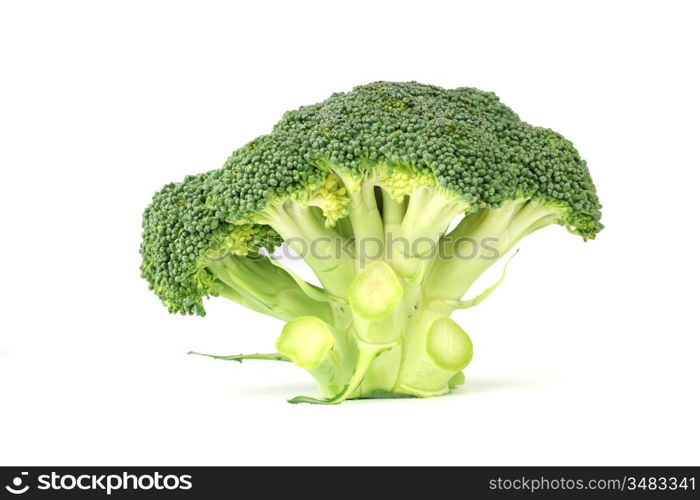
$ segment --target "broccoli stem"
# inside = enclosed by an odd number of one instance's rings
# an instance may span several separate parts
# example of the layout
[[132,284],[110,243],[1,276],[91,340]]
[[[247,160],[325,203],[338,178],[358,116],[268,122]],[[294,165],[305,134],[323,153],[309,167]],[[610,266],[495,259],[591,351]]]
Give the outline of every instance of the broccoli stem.
[[220,282],[219,293],[223,296],[255,310],[286,321],[305,315],[314,315],[326,321],[332,321],[332,312],[329,304],[310,297],[299,285],[292,276],[263,257],[252,259],[241,257],[229,256],[222,259],[208,262],[207,268]]
[[336,249],[344,243],[344,238],[334,229],[326,227],[316,207],[304,206],[290,200],[273,205],[267,209],[267,215],[260,221],[271,226],[305,261],[318,277],[325,290],[336,297],[344,297],[347,289],[354,276],[354,263],[350,256]]
[[394,228],[399,226],[404,219],[408,208],[408,197],[406,197],[400,202],[393,197],[386,188],[381,188],[381,192],[382,206],[381,211],[385,232],[386,233]]
[[[469,208],[467,202],[453,197],[435,185],[420,185],[398,202],[377,178],[363,178],[348,185],[349,201],[348,216],[335,222],[335,228],[326,227],[320,209],[288,200],[268,210],[268,223],[293,246],[314,248],[302,255],[324,285],[324,289],[316,288],[272,260],[231,257],[208,263],[207,268],[221,283],[220,294],[253,309],[288,321],[286,342],[278,345],[279,354],[224,356],[216,359],[268,359],[291,360],[314,376],[323,399],[298,396],[291,403],[337,404],[347,399],[363,398],[370,394],[395,394],[424,397],[446,394],[463,378],[462,370],[472,358],[470,337],[449,317],[455,309],[476,306],[501,283],[505,275],[479,295],[469,300],[461,300],[475,280],[523,237],[543,227],[562,220],[564,213],[557,205],[522,199],[510,201],[495,209],[483,208],[465,217],[448,235],[444,234],[451,221]],[[355,238],[355,256],[339,252],[332,242]],[[383,245],[381,249],[373,248],[366,242]]]
[[346,186],[350,197],[348,209],[348,220],[352,230],[355,272],[360,272],[372,262],[384,258],[385,251],[384,225],[375,191],[375,181],[370,178],[366,178]]
[[556,205],[521,199],[504,203],[501,207],[494,209],[484,208],[464,218],[453,231],[446,235],[444,243],[446,258],[435,261],[426,277],[425,284],[426,294],[435,300],[460,300],[483,272],[509,251],[524,237],[548,225],[559,222],[564,216],[562,209]]
[[208,357],[219,360],[234,361],[241,363],[244,360],[268,360],[273,361],[292,362],[289,358],[279,353],[258,353],[248,354],[226,355],[215,355],[197,352],[195,351],[189,351],[187,355],[196,355]]
[[344,388],[334,396],[326,399],[320,399],[304,396],[298,396],[289,400],[291,404],[305,403],[331,405],[329,404],[338,404],[346,400],[352,395],[362,382],[368,369],[377,356],[384,351],[394,346],[390,345],[378,345],[365,344],[358,346],[358,352],[353,373]]
[[289,319],[287,314],[283,314],[278,310],[264,303],[259,300],[243,294],[222,282],[219,282],[217,286],[217,295],[242,305],[254,311],[283,320]]
[[440,250],[439,246],[440,238],[453,220],[467,209],[467,203],[452,196],[445,194],[443,189],[432,186],[418,186],[408,198],[406,212],[398,227],[398,231],[392,234],[393,250],[391,263],[400,275],[409,281],[421,282],[426,271],[439,256]]

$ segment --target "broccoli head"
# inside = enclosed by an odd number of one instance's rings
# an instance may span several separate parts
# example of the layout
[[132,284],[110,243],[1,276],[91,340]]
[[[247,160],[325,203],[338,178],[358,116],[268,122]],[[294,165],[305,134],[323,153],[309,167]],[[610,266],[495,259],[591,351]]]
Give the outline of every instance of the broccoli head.
[[[275,353],[229,356],[224,359],[266,359],[289,361],[308,371],[317,381],[322,398],[296,397],[291,402],[337,403],[349,398],[410,396],[425,397],[444,394],[463,380],[462,371],[472,358],[472,343],[466,332],[449,317],[456,309],[477,305],[498,283],[470,300],[462,299],[476,279],[527,235],[555,223],[588,240],[601,230],[599,202],[587,166],[571,143],[555,131],[526,124],[494,94],[471,88],[446,89],[417,83],[375,82],[286,113],[269,134],[261,136],[234,152],[221,168],[185,178],[182,182],[169,184],[156,194],[144,213],[141,273],[170,312],[204,315],[203,297],[220,296],[285,321]],[[321,286],[308,283],[270,255],[282,244],[296,251],[315,273]]]

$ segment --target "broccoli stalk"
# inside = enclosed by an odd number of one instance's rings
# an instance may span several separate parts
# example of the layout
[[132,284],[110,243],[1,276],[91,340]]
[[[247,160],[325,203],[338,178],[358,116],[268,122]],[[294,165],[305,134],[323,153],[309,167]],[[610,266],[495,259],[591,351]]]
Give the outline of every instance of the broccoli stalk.
[[[279,352],[271,358],[290,361],[312,374],[324,399],[297,397],[290,401],[331,404],[378,393],[394,393],[422,397],[447,394],[473,356],[470,337],[449,316],[456,309],[477,304],[460,300],[482,273],[526,235],[562,219],[566,213],[560,206],[523,199],[509,201],[494,209],[483,208],[464,217],[452,231],[446,232],[451,222],[469,209],[468,205],[423,177],[410,177],[387,168],[377,168],[360,179],[327,167],[335,185],[343,185],[344,190],[323,193],[323,207],[346,216],[350,225],[341,229],[315,205],[289,198],[272,205],[257,221],[267,224],[295,246],[325,287],[317,288],[265,257],[228,257],[206,263],[206,267],[224,286],[241,291],[256,301],[257,310],[288,321],[277,344]],[[474,256],[474,243],[489,240],[488,253]],[[395,176],[404,180],[400,191],[391,184]],[[234,360],[261,359],[253,355],[227,357]],[[351,243],[349,255],[338,252],[339,246]],[[322,195],[311,190],[309,198],[319,201]],[[246,302],[221,294],[249,307]]]
[[[286,321],[273,353],[213,357],[230,360],[259,359],[292,362],[315,378],[321,398],[299,396],[289,401],[326,404],[367,397],[427,397],[445,394],[465,380],[462,371],[472,359],[472,343],[467,333],[449,317],[455,310],[478,305],[503,281],[503,277],[475,298],[463,300],[475,281],[524,237],[550,224],[559,224],[589,240],[600,230],[600,207],[585,165],[569,142],[553,132],[524,124],[492,95],[473,89],[446,90],[422,85],[377,83],[334,96],[324,103],[288,113],[270,135],[259,138],[235,153],[223,168],[168,185],[158,193],[144,215],[143,274],[171,312],[204,314],[202,297],[222,296],[253,310]],[[321,287],[312,285],[259,250],[269,250],[284,242],[298,252],[319,279]]]

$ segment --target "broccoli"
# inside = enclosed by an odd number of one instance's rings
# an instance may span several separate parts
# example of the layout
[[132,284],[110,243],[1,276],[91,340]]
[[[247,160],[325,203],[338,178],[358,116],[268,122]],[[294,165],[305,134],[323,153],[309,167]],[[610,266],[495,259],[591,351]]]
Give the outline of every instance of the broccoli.
[[[351,399],[374,397],[426,397],[443,395],[465,380],[462,371],[472,359],[472,343],[466,332],[449,316],[456,310],[479,304],[502,280],[470,300],[462,299],[479,276],[531,232],[555,223],[588,240],[601,230],[599,202],[587,166],[571,143],[556,132],[524,123],[492,93],[472,88],[447,89],[416,83],[375,82],[286,113],[269,134],[257,138],[233,153],[222,167],[168,185],[155,195],[144,213],[141,273],[170,312],[204,315],[203,297],[220,296],[285,322],[274,353],[215,357],[232,360],[261,359],[291,362],[308,371],[316,380],[321,398],[299,396],[289,401],[332,404]],[[309,283],[269,255],[284,242],[300,254],[317,277],[321,287]]]

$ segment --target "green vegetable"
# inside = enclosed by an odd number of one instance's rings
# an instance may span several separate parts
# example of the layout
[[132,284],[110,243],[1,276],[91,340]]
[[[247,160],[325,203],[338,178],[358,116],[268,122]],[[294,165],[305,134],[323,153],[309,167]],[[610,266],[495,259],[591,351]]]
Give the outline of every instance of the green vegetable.
[[[220,169],[185,178],[183,182],[169,184],[156,194],[143,217],[142,274],[170,312],[204,315],[203,297],[220,296],[287,322],[277,343],[278,353],[223,357],[230,360],[259,359],[290,361],[309,372],[316,379],[322,398],[298,397],[291,402],[338,403],[350,398],[442,395],[464,381],[462,371],[472,359],[472,344],[467,333],[448,317],[456,309],[474,306],[491,293],[501,280],[473,299],[462,300],[476,279],[527,235],[550,224],[559,224],[587,240],[601,230],[600,205],[586,165],[570,142],[551,130],[527,125],[493,94],[467,87],[451,90],[414,83],[376,82],[285,114],[269,135],[261,136],[233,153]],[[260,250],[272,251],[284,242],[300,254],[319,279],[321,288],[308,283]],[[460,216],[464,218],[448,233],[448,226]]]

